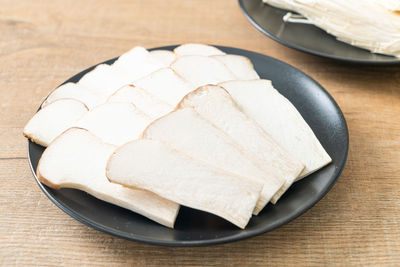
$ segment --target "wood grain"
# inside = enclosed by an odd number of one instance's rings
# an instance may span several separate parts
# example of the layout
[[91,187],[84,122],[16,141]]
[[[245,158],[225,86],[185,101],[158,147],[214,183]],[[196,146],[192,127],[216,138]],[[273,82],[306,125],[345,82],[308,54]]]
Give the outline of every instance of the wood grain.
[[[0,118],[0,250],[0,265],[36,266],[75,265],[123,266],[301,266],[400,266],[400,66],[366,66],[336,62],[301,53],[282,46],[264,36],[251,26],[241,13],[236,1],[190,0],[146,0],[106,1],[101,0],[63,1],[0,0],[0,106],[2,110]],[[94,64],[116,56],[136,45],[152,47],[186,42],[198,42],[224,45],[247,49],[273,56],[301,69],[318,81],[332,94],[344,112],[350,130],[350,149],[347,165],[337,184],[316,206],[299,218],[275,231],[244,241],[218,246],[194,248],[172,248],[151,246],[119,239],[89,228],[74,220],[52,204],[35,183],[26,160],[26,141],[22,136],[22,129],[49,91],[74,74]]]

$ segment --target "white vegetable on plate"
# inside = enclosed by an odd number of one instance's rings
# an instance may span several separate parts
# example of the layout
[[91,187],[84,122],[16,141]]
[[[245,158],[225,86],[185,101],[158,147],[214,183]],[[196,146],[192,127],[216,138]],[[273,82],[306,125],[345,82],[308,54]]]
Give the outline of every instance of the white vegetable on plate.
[[279,8],[286,9],[297,12],[304,16],[311,23],[333,35],[339,40],[364,49],[370,50],[371,52],[378,53],[400,57],[400,13],[395,11],[400,9],[400,2],[395,0],[354,0],[350,1],[344,0],[262,0],[266,3]]
[[109,65],[105,64],[99,65],[93,70],[84,75],[79,81],[78,84],[88,88],[93,91],[105,97],[107,97],[111,95],[117,90],[124,85],[129,83],[125,77],[116,71]]
[[184,56],[180,57],[171,64],[171,68],[177,72],[181,76],[192,84],[197,88],[197,87],[209,84],[216,84],[220,82],[232,80],[236,80],[237,78],[226,66],[225,64],[213,57],[201,56],[196,55],[194,56]]
[[[246,152],[246,156],[259,166],[263,170],[267,179],[283,180],[285,183],[278,192],[273,192],[274,196],[271,202],[276,203],[279,198],[282,194],[300,174],[305,167],[301,162],[279,146],[263,129],[241,111],[227,91],[221,87],[209,85],[199,88],[187,95],[182,101],[180,107],[193,107],[201,116],[209,121],[232,138]],[[257,214],[262,210],[257,207],[254,214]]]
[[74,83],[69,82],[60,86],[53,91],[46,99],[41,106],[44,107],[58,99],[64,99],[69,98],[78,100],[83,103],[90,109],[105,102],[107,97],[98,93],[94,92],[88,88],[80,84]]
[[73,99],[59,99],[47,105],[35,114],[26,125],[23,131],[24,136],[36,143],[43,146],[47,146],[60,134],[75,124],[78,119],[88,112],[87,107],[80,101]]
[[331,159],[322,146],[310,127],[290,101],[274,89],[270,80],[262,80],[242,81],[232,81],[219,84],[227,90],[234,100],[244,113],[251,118],[285,150],[305,164],[305,168],[299,178],[302,178],[316,171],[331,162]]
[[81,117],[73,126],[86,129],[100,138],[104,142],[115,145],[121,145],[127,142],[138,138],[146,127],[151,121],[149,117],[139,110],[131,103],[106,103],[92,109]]
[[245,227],[250,219],[262,188],[261,183],[225,172],[192,158],[158,141],[152,140],[139,139],[128,143],[118,148],[109,159],[106,174],[110,181],[130,187],[141,188],[155,193],[170,200],[183,205],[215,214],[231,222],[241,228]]
[[180,108],[154,121],[147,127],[143,133],[143,138],[148,139],[161,141],[197,160],[200,160],[210,165],[228,172],[250,179],[256,180],[264,185],[258,201],[256,211],[262,210],[272,197],[281,187],[284,181],[276,177],[270,176],[268,172],[263,171],[248,158],[242,148],[238,146],[231,137],[214,126],[204,119],[192,108]]
[[125,77],[127,81],[126,84],[130,83],[155,71],[161,68],[169,66],[163,62],[159,61],[156,56],[152,56],[145,48],[137,46],[122,55],[112,64],[112,68],[121,75]]
[[176,58],[174,52],[167,50],[152,50],[151,52],[150,50],[150,55],[154,58],[160,62],[166,67],[170,65]]
[[145,90],[149,93],[161,100],[175,107],[183,97],[188,93],[195,89],[195,87],[180,76],[170,68],[164,68],[156,71],[134,82],[134,86],[135,85]]
[[[173,106],[159,99],[151,94],[145,90],[139,87],[132,85],[128,85],[121,88],[114,93],[107,101],[108,103],[114,102],[118,102],[131,103],[147,115],[152,119],[158,118],[166,114],[174,109]],[[173,91],[170,92],[173,93]]]
[[242,80],[244,80],[259,79],[259,75],[257,73],[254,69],[253,63],[246,57],[238,55],[228,54],[226,55],[217,55],[212,57],[222,62],[234,75],[235,75],[237,79]]
[[106,165],[107,161],[116,147],[105,143],[95,136],[86,130],[77,128],[71,128],[65,132],[54,140],[48,148],[43,153],[37,168],[37,177],[43,183],[55,189],[64,188],[73,188],[82,190],[97,198],[133,211],[151,219],[165,226],[173,228],[175,220],[179,210],[179,205],[150,192],[137,189],[126,188],[120,185],[109,182],[105,174]]
[[187,43],[189,44],[185,44],[181,45],[174,49],[174,53],[175,53],[177,57],[192,55],[209,56],[220,55],[224,55],[225,53],[219,49],[213,46],[203,44],[193,43]]
[[[258,79],[259,77],[255,71],[252,62],[247,58],[241,55],[227,54],[215,47],[207,45],[201,44],[185,44],[179,46],[174,50],[178,57],[187,56],[201,56],[212,57],[216,59],[222,63],[235,75],[237,79],[243,80],[254,79]],[[199,86],[204,84],[196,84],[195,84]],[[208,64],[212,64],[212,62]]]

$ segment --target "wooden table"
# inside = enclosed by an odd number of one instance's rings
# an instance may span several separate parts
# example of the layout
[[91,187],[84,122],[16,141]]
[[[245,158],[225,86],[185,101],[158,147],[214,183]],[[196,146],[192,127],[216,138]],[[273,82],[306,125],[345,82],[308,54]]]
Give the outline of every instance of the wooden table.
[[[400,266],[400,66],[365,66],[340,63],[301,53],[280,45],[261,34],[244,18],[236,1],[199,0],[195,1],[169,0],[104,1],[98,0],[72,1],[59,0],[55,1],[0,0],[0,106],[2,110],[0,118],[0,251],[0,265],[95,265],[112,266],[123,265],[176,266],[256,266],[260,265],[285,266],[339,266],[360,265]],[[134,46],[153,47],[187,42],[200,42],[244,48],[276,57],[304,71],[322,84],[334,97],[344,112],[350,130],[350,150],[346,167],[336,185],[316,206],[294,221],[272,232],[240,242],[217,246],[194,248],[175,248],[151,246],[119,239],[92,229],[76,221],[56,207],[39,189],[28,166],[26,141],[22,136],[22,129],[49,91],[74,74],[101,61],[115,57]]]

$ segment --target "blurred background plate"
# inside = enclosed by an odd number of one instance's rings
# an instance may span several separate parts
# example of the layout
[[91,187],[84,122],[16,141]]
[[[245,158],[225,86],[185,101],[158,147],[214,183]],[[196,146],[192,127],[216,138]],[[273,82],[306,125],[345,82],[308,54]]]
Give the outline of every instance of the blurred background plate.
[[249,21],[260,31],[274,40],[288,47],[302,51],[307,53],[332,59],[356,63],[375,64],[400,64],[400,59],[395,57],[372,53],[366,50],[352,46],[343,42],[339,41],[333,36],[313,25],[289,23],[284,23],[282,18],[288,11],[273,7],[263,3],[262,0],[239,0],[239,4],[243,12]]
[[[216,244],[229,242],[251,237],[270,231],[296,218],[310,208],[324,196],[336,181],[344,167],[347,156],[349,141],[347,125],[340,109],[332,97],[314,80],[299,70],[285,63],[267,56],[249,51],[235,48],[216,46],[227,53],[242,55],[247,57],[253,62],[255,69],[261,78],[272,80],[274,87],[292,102],[310,126],[332,159],[332,163],[315,173],[294,184],[284,195],[276,205],[268,204],[258,216],[254,216],[243,231],[223,219],[211,214],[182,206],[176,221],[175,229],[171,229],[158,224],[140,215],[97,199],[82,191],[71,189],[54,190],[40,183],[35,175],[38,162],[45,148],[28,141],[28,155],[31,168],[40,187],[47,196],[60,208],[74,218],[94,228],[113,235],[131,240],[160,245],[179,246],[195,246]],[[65,82],[77,82],[83,75],[92,70],[94,66],[77,74]],[[166,49],[171,50],[177,46],[170,46],[151,49]],[[116,58],[103,63],[112,64]]]

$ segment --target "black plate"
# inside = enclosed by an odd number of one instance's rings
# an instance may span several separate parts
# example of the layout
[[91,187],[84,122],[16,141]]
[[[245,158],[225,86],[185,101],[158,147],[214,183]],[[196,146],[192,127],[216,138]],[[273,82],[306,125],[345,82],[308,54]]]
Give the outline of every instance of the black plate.
[[372,53],[366,50],[352,46],[343,42],[336,40],[336,38],[315,26],[303,24],[284,23],[282,18],[288,11],[273,7],[263,3],[262,0],[239,0],[239,4],[243,12],[249,21],[260,31],[274,40],[284,45],[307,53],[332,59],[356,63],[379,64],[400,64],[400,59],[395,57]]
[[[241,230],[228,222],[214,215],[184,207],[180,210],[174,230],[160,225],[142,216],[99,200],[79,190],[69,189],[54,190],[40,183],[35,175],[36,180],[43,191],[57,206],[76,219],[96,229],[127,239],[160,245],[181,246],[194,246],[215,244],[229,242],[254,236],[274,229],[292,220],[303,213],[323,197],[335,182],[344,167],[347,155],[349,138],[346,122],[340,109],[332,98],[316,81],[297,69],[283,62],[261,54],[239,49],[227,47],[217,47],[228,53],[242,55],[251,59],[260,77],[272,80],[275,87],[294,104],[314,131],[318,138],[333,160],[332,164],[304,179],[294,184],[276,205],[269,204],[259,215],[252,218],[245,230]],[[28,155],[33,173],[36,173],[37,163],[45,148],[29,141],[28,146]],[[86,73],[96,67],[94,66],[68,79],[66,82],[76,82]],[[172,50],[175,46],[155,48]],[[104,62],[108,64],[114,63],[115,59]]]

